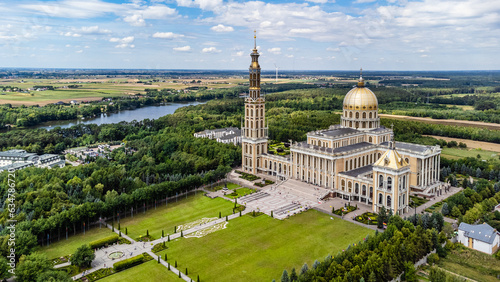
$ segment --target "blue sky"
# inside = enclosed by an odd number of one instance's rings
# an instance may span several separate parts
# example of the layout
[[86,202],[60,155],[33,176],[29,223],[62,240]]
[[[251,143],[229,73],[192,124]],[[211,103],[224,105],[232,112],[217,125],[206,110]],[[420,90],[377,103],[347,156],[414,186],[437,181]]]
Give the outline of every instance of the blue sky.
[[421,1],[323,0],[294,1],[158,0],[143,1],[91,0],[5,0],[0,3],[0,67],[93,68],[201,69],[246,69],[249,64],[249,53],[253,46],[253,30],[257,30],[257,39],[263,69],[274,69],[274,64],[285,70],[355,70],[361,68],[368,70],[500,70],[500,0],[425,0]]

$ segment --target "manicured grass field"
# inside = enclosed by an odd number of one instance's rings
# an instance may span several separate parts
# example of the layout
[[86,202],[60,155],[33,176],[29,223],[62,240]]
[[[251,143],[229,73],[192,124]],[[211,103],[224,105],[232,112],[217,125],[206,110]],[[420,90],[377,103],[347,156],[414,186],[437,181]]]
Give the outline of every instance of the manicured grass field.
[[92,241],[114,234],[111,230],[103,225],[101,229],[99,227],[86,231],[85,235],[82,233],[72,236],[68,237],[68,240],[65,239],[65,234],[61,234],[62,239],[60,241],[50,244],[50,246],[44,246],[40,248],[40,251],[46,254],[49,259],[57,258],[66,255],[73,254],[81,245],[90,243]]
[[[227,187],[229,190],[233,190],[240,187],[240,185],[234,183],[228,182],[227,185]],[[215,186],[213,189],[213,191],[217,191],[223,189],[224,187],[224,185],[218,185],[220,186]]]
[[445,157],[452,159],[456,159],[469,157],[476,158],[478,154],[481,155],[481,159],[486,159],[493,158],[497,157],[498,153],[496,152],[483,150],[473,149],[472,150],[455,148],[448,148],[446,147],[442,149],[442,155]]
[[234,198],[238,198],[255,192],[256,191],[255,189],[245,188],[240,188],[233,191],[238,195],[234,196],[231,194],[227,194],[226,197],[234,199]]
[[160,264],[158,264],[156,260],[153,260],[142,264],[125,270],[111,275],[99,280],[103,282],[121,282],[125,281],[130,282],[147,282],[180,281],[184,280],[179,279],[177,275],[170,271],[164,266]]
[[[220,198],[211,199],[199,193],[198,195],[192,195],[187,198],[180,196],[177,203],[173,200],[169,200],[167,208],[164,204],[158,206],[157,209],[152,208],[144,213],[140,212],[132,217],[123,218],[120,222],[122,233],[127,227],[129,236],[133,239],[135,239],[142,235],[146,235],[146,231],[149,230],[149,234],[156,239],[160,238],[163,230],[165,235],[174,233],[174,227],[200,219],[204,217],[218,217],[220,211],[223,217],[232,213],[233,203]],[[115,228],[118,226],[115,223]]]
[[451,253],[445,258],[439,260],[439,266],[444,269],[478,281],[499,281],[495,276],[500,275],[500,262],[490,255],[482,253],[478,251],[469,249],[462,246],[460,248],[451,251]]
[[168,243],[169,249],[159,253],[164,257],[168,253],[168,262],[174,264],[176,260],[180,269],[188,268],[191,278],[200,275],[200,281],[270,281],[274,279],[279,280],[284,269],[290,273],[293,266],[299,271],[303,264],[307,263],[310,268],[315,260],[323,261],[326,256],[330,254],[334,256],[353,243],[358,243],[369,234],[374,234],[374,230],[365,228],[337,218],[333,220],[327,215],[314,210],[310,210],[285,220],[279,220],[263,215],[254,218],[248,215],[229,221],[227,228],[213,233],[201,238],[180,238]]

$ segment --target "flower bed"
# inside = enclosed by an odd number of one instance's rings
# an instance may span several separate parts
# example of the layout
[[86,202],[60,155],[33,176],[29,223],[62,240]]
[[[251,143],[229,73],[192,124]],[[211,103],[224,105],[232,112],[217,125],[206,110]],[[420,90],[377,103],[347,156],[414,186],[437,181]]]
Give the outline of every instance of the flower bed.
[[168,248],[164,242],[160,243],[159,243],[153,246],[155,247],[152,248],[152,252],[155,253],[162,251],[166,249],[168,249]]
[[253,181],[259,179],[261,178],[259,177],[254,175],[239,171],[234,171],[242,175],[238,178],[241,178],[249,181]]
[[348,207],[343,207],[333,211],[334,214],[339,215],[341,216],[356,210],[358,208],[354,206],[346,206]]
[[374,213],[370,212],[367,212],[355,217],[354,220],[360,222],[364,224],[371,225],[377,225],[377,221],[378,215]]

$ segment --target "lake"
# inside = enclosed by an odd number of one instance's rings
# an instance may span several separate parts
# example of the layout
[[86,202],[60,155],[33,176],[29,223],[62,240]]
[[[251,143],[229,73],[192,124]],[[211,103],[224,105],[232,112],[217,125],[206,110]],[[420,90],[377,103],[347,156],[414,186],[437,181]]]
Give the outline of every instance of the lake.
[[134,110],[124,110],[114,113],[102,113],[100,117],[75,120],[62,120],[45,122],[29,128],[41,128],[49,130],[55,128],[55,127],[68,128],[75,125],[82,124],[96,124],[100,125],[103,124],[118,123],[122,121],[130,122],[134,120],[140,121],[146,119],[156,119],[165,115],[174,113],[179,108],[192,105],[204,104],[205,102],[193,101],[195,102],[188,102],[170,103],[165,105],[141,107]]

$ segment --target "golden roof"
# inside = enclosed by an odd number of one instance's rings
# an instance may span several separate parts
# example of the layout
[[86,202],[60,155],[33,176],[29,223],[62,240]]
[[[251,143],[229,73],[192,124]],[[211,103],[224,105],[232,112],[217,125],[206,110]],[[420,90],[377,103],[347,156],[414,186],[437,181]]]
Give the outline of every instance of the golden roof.
[[260,68],[260,64],[259,66],[258,62],[254,61],[253,63],[252,61],[250,66],[252,69],[256,69]]
[[385,167],[397,170],[404,167],[409,165],[401,156],[395,149],[389,149],[372,165],[376,166]]
[[343,106],[344,104],[344,109],[357,110],[376,110],[378,107],[378,101],[374,93],[369,89],[364,86],[364,82],[360,81],[357,86],[348,92],[344,99]]

